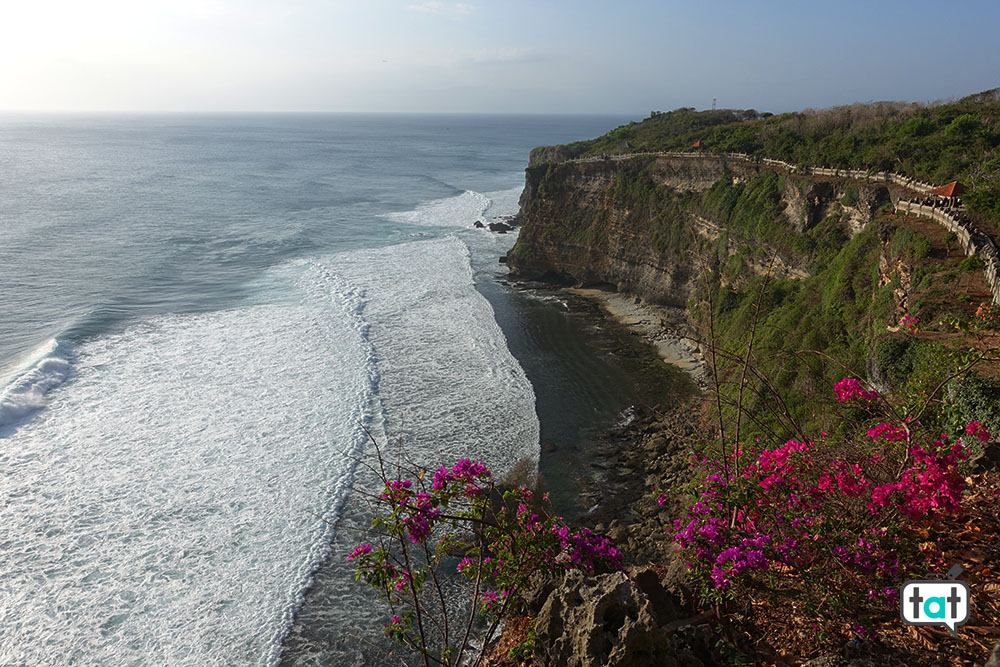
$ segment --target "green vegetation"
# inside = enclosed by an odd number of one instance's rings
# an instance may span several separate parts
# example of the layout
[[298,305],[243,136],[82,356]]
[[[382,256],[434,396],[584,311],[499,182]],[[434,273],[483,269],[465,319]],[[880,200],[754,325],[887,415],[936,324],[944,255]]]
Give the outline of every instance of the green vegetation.
[[[631,226],[649,230],[654,249],[663,254],[675,255],[687,251],[692,242],[689,213],[709,218],[725,226],[724,237],[751,244],[756,250],[752,255],[746,250],[730,263],[730,274],[736,276],[750,258],[768,263],[761,242],[788,255],[795,255],[803,263],[825,263],[843,247],[848,238],[840,214],[833,214],[800,234],[787,222],[781,195],[788,184],[785,177],[772,173],[764,173],[739,183],[729,176],[722,177],[709,189],[700,193],[681,192],[660,186],[656,171],[658,162],[652,157],[638,156],[619,165],[612,183],[605,194],[614,209],[625,212]],[[541,229],[540,238],[546,242],[581,244],[596,248],[605,246],[608,208],[600,208],[589,218],[561,218],[549,220]],[[538,196],[531,201],[533,206],[541,205],[543,201],[563,203],[562,199],[574,196],[566,174],[567,164],[554,164],[545,171],[537,186]],[[530,249],[530,244],[519,241],[511,252],[524,260]],[[719,261],[726,262],[729,258],[727,243],[721,243]]]
[[[674,151],[739,152],[782,160],[792,164],[898,172],[939,184],[958,179],[970,187],[965,199],[976,213],[1000,219],[1000,89],[994,89],[945,104],[933,105],[882,102],[774,115],[732,110],[696,111],[688,107],[665,113],[656,112],[644,121],[622,126],[596,139],[538,151],[533,158],[555,157],[566,158],[645,151]],[[699,140],[700,149],[691,148]]]
[[727,232],[759,248],[763,244],[787,254],[791,253],[801,257],[802,261],[816,264],[825,263],[843,247],[847,240],[840,214],[834,213],[801,234],[790,226],[784,213],[782,193],[786,186],[784,177],[771,173],[764,173],[743,182],[736,182],[725,176],[690,203],[688,209],[725,225]]
[[770,173],[755,178],[745,183],[736,183],[730,178],[722,178],[702,194],[700,203],[702,209],[710,218],[727,226],[742,237],[776,241],[787,236],[788,229],[783,220],[781,201],[782,179],[776,174]]
[[[687,513],[670,536],[679,546],[706,606],[744,622],[797,602],[796,622],[821,644],[844,644],[835,627],[894,628],[899,617],[890,597],[901,578],[923,571],[935,571],[939,564],[921,561],[942,532],[911,521],[954,519],[978,455],[993,456],[1000,425],[1000,383],[993,331],[1000,329],[1000,309],[989,306],[979,258],[951,254],[959,237],[926,220],[893,214],[885,190],[741,164],[712,184],[694,177],[685,188],[665,186],[685,177],[679,163],[708,166],[718,175],[722,159],[704,163],[636,155],[609,163],[559,164],[576,156],[663,150],[690,150],[695,140],[708,152],[739,151],[799,164],[896,171],[941,183],[958,177],[973,189],[968,197],[983,217],[1000,218],[1000,89],[943,106],[876,104],[770,117],[752,112],[677,110],[624,126],[596,140],[534,151],[528,179],[547,199],[533,202],[542,231],[529,230],[551,244],[571,245],[576,269],[581,248],[625,262],[646,261],[690,276],[688,310],[707,346],[713,388],[690,442],[705,466],[694,481],[682,486],[671,476],[656,499],[663,508],[687,494]],[[507,654],[514,660],[528,653],[531,636]],[[599,277],[614,282],[616,268]],[[858,225],[877,207],[871,223]],[[780,270],[762,277],[770,263]],[[530,239],[515,246],[530,251]]]
[[[590,215],[553,218],[540,228],[539,239],[547,243],[582,245],[591,248],[603,248],[607,242],[608,217],[612,210],[621,211],[633,225],[649,230],[654,250],[664,254],[678,254],[684,252],[691,244],[690,226],[683,212],[692,208],[694,196],[659,187],[654,171],[656,160],[640,156],[628,161],[617,170],[613,181],[604,194],[611,206],[589,210]],[[537,185],[538,196],[532,199],[532,206],[540,206],[545,201],[559,208],[572,205],[573,188],[567,185],[571,180],[566,173],[568,166],[556,164],[545,170]],[[520,239],[510,253],[523,260],[530,260],[534,251],[532,245]]]
[[691,241],[686,219],[682,212],[687,206],[688,197],[667,188],[658,187],[653,172],[655,162],[647,158],[636,158],[616,173],[614,182],[608,192],[616,209],[627,209],[632,219],[641,220],[651,233],[654,247],[658,252],[674,254],[683,252]]
[[978,256],[972,255],[964,258],[958,265],[959,270],[967,272],[980,271],[985,267],[985,262]]
[[904,256],[911,261],[918,261],[924,259],[930,254],[931,246],[929,239],[919,232],[918,232],[905,227],[895,230],[892,240],[889,247],[889,252],[892,257],[899,257]]
[[[967,257],[957,265],[941,262],[958,235],[939,236],[885,216],[850,240],[847,210],[863,201],[859,186],[849,182],[829,209],[807,202],[801,220],[788,220],[785,204],[791,194],[804,198],[813,185],[811,179],[764,170],[753,177],[725,175],[700,193],[662,187],[664,165],[652,156],[639,155],[617,162],[603,201],[611,203],[583,220],[552,221],[545,226],[546,241],[607,247],[607,216],[620,215],[629,228],[646,230],[657,252],[665,256],[696,251],[710,270],[697,282],[689,305],[707,331],[707,303],[712,303],[717,340],[738,355],[745,352],[755,320],[754,356],[764,375],[774,378],[793,420],[821,428],[824,408],[801,399],[843,377],[846,368],[905,392],[900,383],[924,384],[954,365],[951,351],[943,342],[895,331],[901,315],[897,301],[906,292],[908,315],[923,321],[922,329],[969,321],[977,271],[984,269],[980,257]],[[899,172],[939,183],[958,178],[972,189],[966,197],[984,216],[1000,218],[1000,93],[999,89],[946,104],[931,106],[881,103],[773,116],[754,112],[677,110],[625,125],[595,140],[537,150],[532,156],[541,177],[538,189],[572,208],[572,178],[563,170],[579,168],[557,162],[575,157],[667,150],[689,151],[697,140],[706,152],[736,151],[798,164]],[[775,251],[783,260],[812,273],[806,280],[757,277]],[[694,216],[706,218],[722,227],[718,237],[711,241],[691,231]],[[751,418],[776,408],[763,393],[746,399]],[[765,428],[755,423],[748,432],[763,437]],[[889,275],[879,275],[880,259],[887,260]],[[537,167],[547,157],[557,163]]]
[[841,200],[842,206],[853,207],[859,202],[859,191],[857,185],[852,183],[846,186],[844,195]]
[[[694,313],[704,327],[710,323],[706,303],[713,302],[715,331],[718,342],[738,355],[745,354],[755,316],[758,322],[752,352],[759,370],[774,381],[794,420],[816,431],[835,429],[828,421],[826,407],[804,397],[815,396],[816,387],[828,386],[845,375],[845,368],[861,373],[872,371],[875,377],[905,392],[909,386],[925,386],[954,364],[951,352],[940,342],[921,339],[908,333],[890,334],[886,327],[896,324],[897,314],[891,291],[900,284],[896,274],[888,285],[879,286],[880,232],[890,258],[903,258],[914,266],[914,276],[929,280],[936,274],[927,259],[931,241],[906,227],[893,227],[883,222],[869,227],[835,251],[828,251],[828,260],[819,264],[816,273],[806,280],[752,278],[741,290],[722,284],[733,268],[720,261],[715,275],[703,281],[693,303],[703,304]],[[773,437],[774,424],[755,423],[753,417],[778,410],[773,397],[764,392],[744,398],[751,419],[744,429],[750,437]],[[941,300],[926,299],[912,310],[927,321],[940,316]],[[729,400],[735,402],[736,387],[732,384],[723,388]],[[739,254],[726,260],[733,263]]]
[[[985,377],[974,371],[966,375],[958,381],[949,386],[949,392],[953,403],[958,412],[957,419],[963,419],[970,418],[979,419],[990,433],[1000,433],[1000,411],[996,410],[1000,402],[1000,378]],[[973,451],[974,456],[981,452]]]

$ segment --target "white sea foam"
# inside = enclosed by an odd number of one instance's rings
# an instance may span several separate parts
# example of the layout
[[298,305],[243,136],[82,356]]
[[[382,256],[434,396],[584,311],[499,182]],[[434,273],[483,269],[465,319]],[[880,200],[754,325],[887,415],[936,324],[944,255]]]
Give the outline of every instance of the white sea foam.
[[[0,628],[0,664],[274,664],[280,655],[281,642],[316,568],[326,558],[332,530],[319,516],[336,523],[366,441],[358,424],[384,416],[388,435],[418,461],[430,466],[465,457],[481,459],[502,474],[522,458],[537,459],[538,428],[532,388],[508,349],[488,303],[474,288],[467,247],[455,237],[352,252],[289,265],[262,278],[266,294],[277,294],[283,280],[288,287],[280,301],[197,315],[161,317],[79,345],[74,354],[75,378],[47,398],[48,406],[0,446],[0,489],[5,507],[0,529]],[[344,606],[346,628],[358,614]],[[356,538],[343,534],[338,546]]]
[[54,339],[50,339],[34,350],[23,360],[17,364],[0,379],[0,437],[29,415],[44,407],[47,393],[67,379],[72,371],[71,365],[67,359],[67,350]]
[[433,226],[455,226],[466,227],[470,226],[477,220],[481,219],[491,204],[491,199],[487,196],[477,192],[467,191],[458,196],[426,202],[420,205],[414,210],[390,213],[386,217],[397,222]]
[[[401,447],[412,462],[432,469],[464,457],[483,460],[500,476],[524,459],[528,470],[537,465],[539,425],[534,408],[534,392],[521,367],[511,354],[489,304],[475,288],[467,241],[475,246],[476,259],[497,267],[496,255],[508,251],[513,235],[480,234],[472,228],[455,232],[461,237],[412,242],[385,248],[354,251],[333,256],[322,262],[329,272],[364,288],[366,332],[376,359],[379,407],[384,419],[384,435],[377,436],[391,465]],[[369,519],[366,506],[359,502],[345,511],[335,536],[331,556],[298,619],[288,643],[288,665],[368,664],[363,646],[380,642],[384,610],[371,604],[371,590],[353,581],[353,570],[344,558],[364,532]],[[325,640],[335,636],[358,636],[361,646]],[[358,480],[372,491],[378,483],[366,474]]]
[[36,365],[41,360],[54,353],[58,346],[58,342],[54,337],[49,339],[9,365],[0,367],[0,390],[6,388],[19,377]]
[[77,347],[75,376],[35,418],[0,445],[0,484],[4,505],[0,539],[3,575],[0,579],[0,664],[257,664],[273,662],[308,579],[324,556],[330,529],[319,517],[333,520],[363,442],[359,425],[373,385],[371,349],[364,337],[363,296],[318,266],[300,265],[287,270],[299,291],[297,304],[263,305],[193,316],[162,317]]
[[[488,302],[474,288],[468,248],[459,239],[453,237],[343,254],[331,259],[329,268],[354,283],[365,283],[367,303],[365,317],[371,328],[369,334],[378,361],[379,395],[385,411],[388,433],[431,466],[459,458],[481,458],[501,472],[508,470],[521,458],[536,459],[539,427],[534,410],[534,391],[517,361],[513,358]],[[393,270],[371,275],[370,266],[392,266]]]
[[520,197],[523,191],[523,185],[517,187],[500,191],[485,193],[490,202],[485,212],[486,217],[493,217],[510,216],[518,213]]

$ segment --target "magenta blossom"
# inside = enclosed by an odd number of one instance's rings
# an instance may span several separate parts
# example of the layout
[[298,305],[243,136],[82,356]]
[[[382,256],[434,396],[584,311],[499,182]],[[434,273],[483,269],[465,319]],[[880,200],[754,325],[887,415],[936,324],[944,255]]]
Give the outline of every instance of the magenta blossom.
[[362,555],[366,555],[372,552],[372,544],[360,544],[354,549],[348,557],[347,560],[352,560]]
[[834,384],[834,389],[838,402],[843,403],[854,399],[873,400],[878,398],[878,393],[874,391],[865,391],[862,386],[859,380],[852,378],[845,378]]

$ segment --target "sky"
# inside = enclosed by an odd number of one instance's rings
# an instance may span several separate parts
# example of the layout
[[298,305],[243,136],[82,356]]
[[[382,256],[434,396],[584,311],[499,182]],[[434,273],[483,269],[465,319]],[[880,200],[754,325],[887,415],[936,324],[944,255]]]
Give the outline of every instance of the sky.
[[683,0],[463,0],[0,0],[0,107],[1,111],[595,113],[646,115],[683,106],[741,108],[777,112],[880,100],[931,101],[956,97],[1000,86],[1000,2],[973,0],[952,3],[917,0],[760,1]]

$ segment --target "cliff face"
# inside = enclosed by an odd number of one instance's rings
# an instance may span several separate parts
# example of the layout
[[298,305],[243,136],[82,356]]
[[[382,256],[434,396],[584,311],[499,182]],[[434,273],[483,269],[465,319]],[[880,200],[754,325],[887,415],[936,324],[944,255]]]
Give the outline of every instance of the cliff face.
[[684,307],[691,295],[692,277],[732,260],[741,268],[728,279],[735,282],[771,268],[774,274],[804,279],[814,267],[809,256],[784,244],[766,244],[744,230],[732,229],[724,215],[703,203],[700,195],[722,183],[745,184],[770,174],[775,178],[772,207],[791,234],[802,234],[834,214],[846,240],[872,220],[877,209],[890,200],[889,186],[852,183],[843,179],[790,176],[764,164],[710,155],[693,157],[656,155],[568,162],[541,162],[542,157],[559,158],[536,148],[527,171],[519,218],[522,226],[519,239],[507,260],[515,277],[595,286],[606,285],[656,303]]

